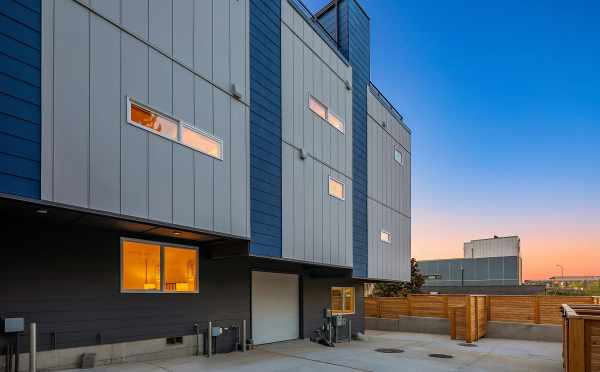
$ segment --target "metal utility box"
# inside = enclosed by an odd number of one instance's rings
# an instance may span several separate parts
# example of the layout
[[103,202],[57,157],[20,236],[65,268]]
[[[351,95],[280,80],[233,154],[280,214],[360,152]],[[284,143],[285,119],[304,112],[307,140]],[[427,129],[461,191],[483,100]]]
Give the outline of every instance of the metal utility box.
[[13,333],[24,332],[24,327],[25,325],[24,318],[4,318],[3,323],[3,332],[6,333]]

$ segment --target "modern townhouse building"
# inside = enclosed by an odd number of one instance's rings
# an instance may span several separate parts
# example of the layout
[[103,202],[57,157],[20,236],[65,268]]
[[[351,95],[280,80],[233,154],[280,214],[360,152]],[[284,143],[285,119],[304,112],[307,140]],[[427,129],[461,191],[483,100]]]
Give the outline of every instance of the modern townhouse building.
[[[205,333],[209,324],[230,328],[227,337],[235,338],[246,320],[248,338],[257,344],[307,337],[323,323],[323,308],[352,319],[352,332],[363,331],[363,282],[379,280],[401,281],[410,279],[410,132],[400,115],[370,81],[370,18],[355,0],[333,1],[314,16],[297,0],[6,0],[0,4],[0,210],[4,242],[0,262],[0,319],[18,317],[38,325],[38,350],[52,355],[43,359],[48,367],[70,366],[80,351],[94,351],[100,361],[128,360],[137,353],[194,352],[196,331]],[[0,329],[0,348],[13,337]]]

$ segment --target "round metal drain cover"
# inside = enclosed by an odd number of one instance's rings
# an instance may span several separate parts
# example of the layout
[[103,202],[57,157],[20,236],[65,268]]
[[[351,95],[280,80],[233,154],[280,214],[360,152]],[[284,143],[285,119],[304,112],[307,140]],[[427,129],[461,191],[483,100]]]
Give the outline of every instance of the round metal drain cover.
[[380,353],[403,353],[404,351],[404,350],[396,348],[380,348],[373,350]]
[[452,355],[444,354],[439,354],[433,353],[435,354],[429,354],[429,357],[435,358],[448,359],[453,358],[453,356]]
[[466,343],[461,343],[457,344],[460,346],[467,347],[477,347],[477,345],[473,343],[468,343],[464,342]]

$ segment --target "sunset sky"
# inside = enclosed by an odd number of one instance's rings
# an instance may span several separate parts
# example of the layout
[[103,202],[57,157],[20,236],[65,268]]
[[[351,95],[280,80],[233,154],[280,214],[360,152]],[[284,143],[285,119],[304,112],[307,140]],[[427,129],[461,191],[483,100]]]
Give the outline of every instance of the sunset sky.
[[[525,279],[539,279],[561,274],[557,264],[564,265],[566,275],[600,275],[600,21],[600,1],[469,1],[403,0],[399,1],[359,0],[371,17],[371,79],[406,118],[406,123],[413,129],[412,246],[413,256],[420,259],[461,257],[463,241],[497,235],[520,235]],[[326,0],[306,0],[311,9],[319,8]]]

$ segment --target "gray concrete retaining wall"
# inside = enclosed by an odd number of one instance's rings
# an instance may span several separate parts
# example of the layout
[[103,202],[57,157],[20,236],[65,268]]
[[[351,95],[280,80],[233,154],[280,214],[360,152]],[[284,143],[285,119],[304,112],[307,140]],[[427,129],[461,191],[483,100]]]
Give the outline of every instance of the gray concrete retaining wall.
[[511,323],[492,321],[487,322],[487,332],[486,337],[493,338],[500,338],[538,341],[555,342],[562,342],[562,328],[560,325],[528,324]]
[[450,324],[449,319],[422,317],[402,317],[398,319],[377,318],[369,317],[365,317],[365,328],[375,330],[394,331],[420,333],[445,334],[450,334]]

